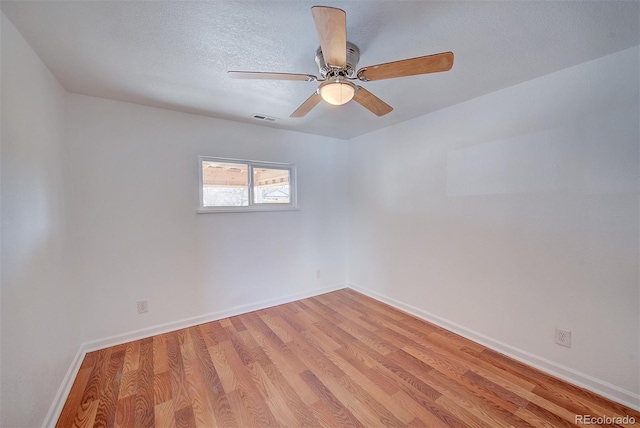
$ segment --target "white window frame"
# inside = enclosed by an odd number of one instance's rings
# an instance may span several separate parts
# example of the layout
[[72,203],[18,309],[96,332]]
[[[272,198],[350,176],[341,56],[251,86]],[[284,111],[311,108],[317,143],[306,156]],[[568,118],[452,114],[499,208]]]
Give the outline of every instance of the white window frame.
[[[259,161],[240,159],[205,156],[198,156],[199,190],[199,207],[196,212],[201,213],[248,212],[281,211],[299,210],[297,203],[297,190],[296,167],[294,164]],[[248,196],[249,206],[243,206],[205,207],[203,195],[203,170],[202,166],[203,162],[215,162],[248,165]],[[254,179],[253,168],[281,169],[289,171],[290,203],[254,203]]]

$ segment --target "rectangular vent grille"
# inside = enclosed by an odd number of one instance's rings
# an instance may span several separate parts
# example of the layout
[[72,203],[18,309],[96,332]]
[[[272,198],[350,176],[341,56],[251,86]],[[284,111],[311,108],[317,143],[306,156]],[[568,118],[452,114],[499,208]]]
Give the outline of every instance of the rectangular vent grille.
[[274,122],[278,120],[278,118],[268,116],[260,114],[253,114],[251,117],[255,119],[260,120],[272,122]]

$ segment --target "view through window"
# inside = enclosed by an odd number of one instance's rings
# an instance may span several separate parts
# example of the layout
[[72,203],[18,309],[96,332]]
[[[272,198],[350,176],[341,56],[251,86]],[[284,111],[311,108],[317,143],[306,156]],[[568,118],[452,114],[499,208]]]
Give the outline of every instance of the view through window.
[[295,166],[290,164],[280,164],[261,162],[200,157],[201,181],[201,210],[214,210],[224,208],[236,208],[240,212],[244,206],[247,210],[273,207],[286,208],[295,206]]
[[283,203],[287,204],[291,202],[290,189],[290,171],[286,169],[253,168],[253,175],[254,201],[256,204],[263,203]]
[[248,206],[249,196],[248,188],[249,184],[248,165],[244,164],[214,162],[202,161],[203,187],[203,207],[228,206]]

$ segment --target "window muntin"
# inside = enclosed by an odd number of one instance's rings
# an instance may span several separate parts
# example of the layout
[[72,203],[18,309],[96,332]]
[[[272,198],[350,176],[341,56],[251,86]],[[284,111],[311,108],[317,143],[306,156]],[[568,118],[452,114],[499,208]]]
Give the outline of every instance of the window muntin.
[[279,163],[220,158],[199,156],[200,192],[200,207],[198,212],[260,211],[268,211],[297,209],[295,174],[295,165]]

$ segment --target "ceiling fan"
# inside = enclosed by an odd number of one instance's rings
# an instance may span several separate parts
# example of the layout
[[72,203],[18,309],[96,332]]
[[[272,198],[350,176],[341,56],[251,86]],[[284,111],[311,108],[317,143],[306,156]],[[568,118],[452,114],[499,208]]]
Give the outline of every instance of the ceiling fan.
[[315,60],[318,65],[321,78],[308,74],[236,71],[227,71],[231,78],[242,79],[291,80],[321,82],[316,91],[291,114],[292,118],[303,117],[322,100],[334,105],[341,105],[353,100],[378,116],[382,116],[392,111],[393,108],[364,88],[351,82],[356,79],[364,82],[401,77],[447,71],[451,69],[453,64],[453,52],[447,52],[364,67],[355,71],[360,56],[358,47],[346,40],[346,11],[337,8],[314,5],[311,9],[321,46],[316,51]]

